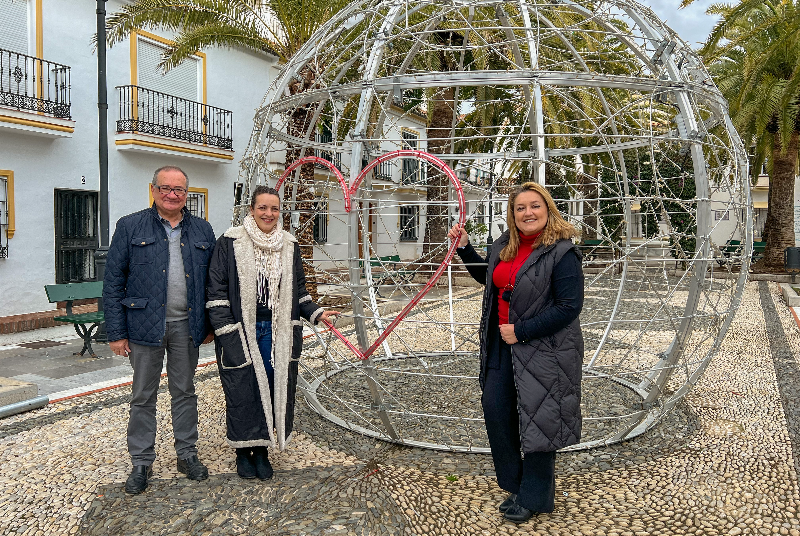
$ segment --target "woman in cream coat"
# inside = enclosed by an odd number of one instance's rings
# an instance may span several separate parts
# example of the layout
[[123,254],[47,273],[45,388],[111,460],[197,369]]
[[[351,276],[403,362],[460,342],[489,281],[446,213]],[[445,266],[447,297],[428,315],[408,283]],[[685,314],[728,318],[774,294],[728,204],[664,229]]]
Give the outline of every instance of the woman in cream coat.
[[252,194],[251,211],[241,226],[230,228],[217,242],[209,267],[206,307],[215,335],[217,361],[226,401],[228,445],[236,449],[237,473],[244,478],[269,479],[273,472],[267,456],[267,447],[283,449],[292,434],[299,359],[302,347],[302,317],[314,323],[339,313],[324,310],[313,302],[306,288],[299,245],[292,235],[282,230],[278,191],[259,185]]

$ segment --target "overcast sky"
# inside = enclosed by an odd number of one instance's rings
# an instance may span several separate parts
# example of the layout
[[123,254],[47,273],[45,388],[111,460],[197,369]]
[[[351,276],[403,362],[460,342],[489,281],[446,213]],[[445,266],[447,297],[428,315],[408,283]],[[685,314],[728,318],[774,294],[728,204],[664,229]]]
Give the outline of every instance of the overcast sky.
[[716,17],[706,15],[705,11],[713,0],[697,0],[687,8],[678,9],[681,0],[638,0],[644,4],[650,6],[656,14],[694,48],[699,48],[698,42],[704,42],[716,22]]

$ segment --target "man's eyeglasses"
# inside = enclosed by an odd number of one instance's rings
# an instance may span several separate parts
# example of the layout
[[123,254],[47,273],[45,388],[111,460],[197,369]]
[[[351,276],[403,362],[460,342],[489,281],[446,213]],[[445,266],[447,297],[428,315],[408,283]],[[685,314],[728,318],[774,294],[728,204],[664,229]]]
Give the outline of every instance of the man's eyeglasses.
[[185,196],[187,193],[187,189],[180,187],[174,187],[163,185],[165,186],[156,186],[156,189],[163,195],[167,195],[172,191],[176,196],[181,197]]

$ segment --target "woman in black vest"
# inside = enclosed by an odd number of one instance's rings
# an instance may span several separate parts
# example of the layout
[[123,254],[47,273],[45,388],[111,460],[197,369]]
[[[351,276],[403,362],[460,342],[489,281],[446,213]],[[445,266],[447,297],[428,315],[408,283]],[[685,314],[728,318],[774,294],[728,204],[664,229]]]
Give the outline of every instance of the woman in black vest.
[[209,267],[206,308],[215,333],[217,363],[226,400],[227,443],[236,450],[237,473],[243,478],[271,479],[273,472],[267,453],[267,446],[283,449],[292,434],[299,358],[302,347],[302,317],[314,323],[340,313],[333,311],[325,311],[313,302],[307,291],[299,245],[292,235],[282,230],[278,191],[263,185],[254,189],[249,214],[240,226],[230,228],[218,240]]
[[485,420],[498,483],[509,495],[498,507],[508,521],[524,523],[536,513],[553,512],[555,491],[555,450],[579,443],[581,430],[580,393],[583,341],[578,317],[583,305],[583,277],[580,252],[570,239],[576,235],[575,229],[563,219],[548,191],[539,184],[529,182],[520,186],[509,196],[507,212],[508,228],[493,245],[487,259],[483,259],[469,243],[466,231],[456,224],[447,235],[458,242],[458,252],[472,277],[485,286],[480,329],[480,382]]

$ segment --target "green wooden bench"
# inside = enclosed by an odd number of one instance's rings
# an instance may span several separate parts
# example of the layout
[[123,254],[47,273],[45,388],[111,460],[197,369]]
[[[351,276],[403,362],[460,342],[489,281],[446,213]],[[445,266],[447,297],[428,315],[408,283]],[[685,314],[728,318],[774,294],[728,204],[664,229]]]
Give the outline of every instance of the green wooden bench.
[[[381,285],[393,284],[397,286],[411,282],[415,274],[413,270],[398,269],[398,266],[401,262],[399,255],[390,255],[370,258],[370,267],[380,267],[385,268],[383,272],[379,273],[377,277],[373,279],[377,295],[381,296],[379,289]],[[391,269],[386,270],[387,264]]]
[[737,254],[741,252],[742,246],[740,240],[729,240],[719,248],[722,256],[716,259],[720,267],[723,267],[730,262],[730,257]]
[[766,241],[753,241],[753,250],[751,258],[755,261],[763,257],[766,245]]
[[[727,259],[734,255],[741,255],[743,244],[738,240],[729,240],[719,249],[725,257],[717,260],[720,265],[725,265]],[[766,242],[762,241],[753,241],[753,248],[750,260],[755,261],[759,259],[763,256],[765,250]]]
[[54,321],[72,323],[77,333],[84,341],[82,350],[74,354],[83,356],[87,350],[92,357],[97,357],[92,348],[91,341],[100,325],[104,322],[104,311],[72,314],[73,300],[101,298],[103,289],[103,281],[97,282],[91,282],[45,285],[45,291],[50,303],[66,301],[66,315],[54,317]]
[[617,254],[612,244],[606,241],[595,239],[587,239],[579,243],[578,247],[586,260],[591,262],[592,261],[601,259],[616,260],[616,256]]

